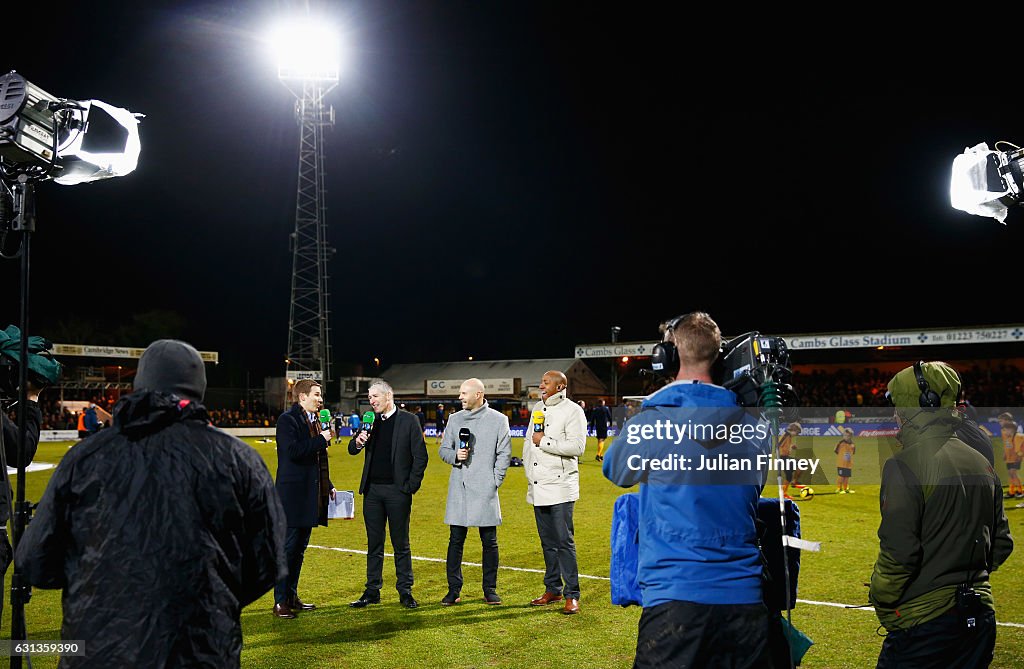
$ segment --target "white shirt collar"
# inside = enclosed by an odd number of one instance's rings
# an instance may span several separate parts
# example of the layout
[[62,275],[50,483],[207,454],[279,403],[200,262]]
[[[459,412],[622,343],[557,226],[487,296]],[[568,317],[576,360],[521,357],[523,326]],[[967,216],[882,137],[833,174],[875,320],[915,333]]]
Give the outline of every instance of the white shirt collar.
[[393,404],[391,410],[383,414],[382,415],[382,419],[385,420],[389,419],[397,410],[397,407]]

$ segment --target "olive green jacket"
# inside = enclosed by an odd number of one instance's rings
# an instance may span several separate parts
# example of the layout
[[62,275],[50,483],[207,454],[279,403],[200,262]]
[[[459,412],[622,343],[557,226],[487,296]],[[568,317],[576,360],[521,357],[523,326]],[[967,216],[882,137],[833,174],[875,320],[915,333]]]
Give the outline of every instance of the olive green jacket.
[[880,500],[882,518],[878,533],[881,548],[871,578],[869,595],[881,623],[889,630],[904,629],[926,622],[954,607],[956,586],[969,581],[989,608],[994,609],[988,574],[1004,562],[1012,551],[1013,544],[1003,507],[1001,484],[987,459],[952,435],[960,422],[953,409],[914,409],[899,409],[906,418],[899,437],[904,447],[884,464]]

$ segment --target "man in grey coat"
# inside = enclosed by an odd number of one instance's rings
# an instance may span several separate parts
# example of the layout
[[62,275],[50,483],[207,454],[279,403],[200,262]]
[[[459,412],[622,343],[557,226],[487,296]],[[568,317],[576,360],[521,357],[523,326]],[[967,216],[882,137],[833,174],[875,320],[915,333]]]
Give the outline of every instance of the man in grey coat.
[[[460,594],[463,583],[461,564],[468,527],[478,527],[482,544],[483,582],[484,601],[488,604],[502,604],[496,589],[499,556],[496,527],[502,523],[498,491],[503,482],[511,458],[511,442],[508,418],[489,407],[484,397],[484,385],[479,379],[471,378],[462,383],[459,397],[464,409],[450,416],[439,451],[441,459],[452,466],[450,477],[444,522],[450,526],[450,536],[446,560],[449,591],[441,602],[448,607],[461,601]],[[468,429],[468,438],[462,439],[463,431]]]

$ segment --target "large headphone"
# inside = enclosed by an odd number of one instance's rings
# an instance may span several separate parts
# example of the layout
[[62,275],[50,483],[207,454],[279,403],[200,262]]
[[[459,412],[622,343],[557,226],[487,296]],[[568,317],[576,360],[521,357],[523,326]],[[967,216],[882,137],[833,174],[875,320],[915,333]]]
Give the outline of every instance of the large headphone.
[[924,377],[922,367],[923,361],[914,362],[913,368],[918,387],[921,393],[919,397],[919,406],[925,408],[938,408],[941,404],[941,397],[931,389],[927,381]]
[[685,313],[665,322],[663,340],[654,346],[651,356],[651,370],[661,376],[668,378],[673,378],[677,375],[680,363],[678,350],[670,334],[675,328],[690,313]]

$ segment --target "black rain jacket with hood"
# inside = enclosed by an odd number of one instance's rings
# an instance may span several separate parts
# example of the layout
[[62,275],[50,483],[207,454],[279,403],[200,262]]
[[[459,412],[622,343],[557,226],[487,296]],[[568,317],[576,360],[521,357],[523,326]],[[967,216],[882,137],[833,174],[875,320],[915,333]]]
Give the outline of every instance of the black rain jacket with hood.
[[16,552],[16,563],[33,587],[63,589],[62,639],[84,641],[85,657],[62,657],[60,667],[239,667],[242,642],[240,610],[266,592],[287,573],[284,557],[285,518],[267,467],[254,448],[209,425],[206,410],[198,403],[205,391],[205,369],[197,351],[183,342],[162,339],[149,347],[141,358],[134,391],[115,406],[112,429],[103,430],[73,447],[58,465]]

